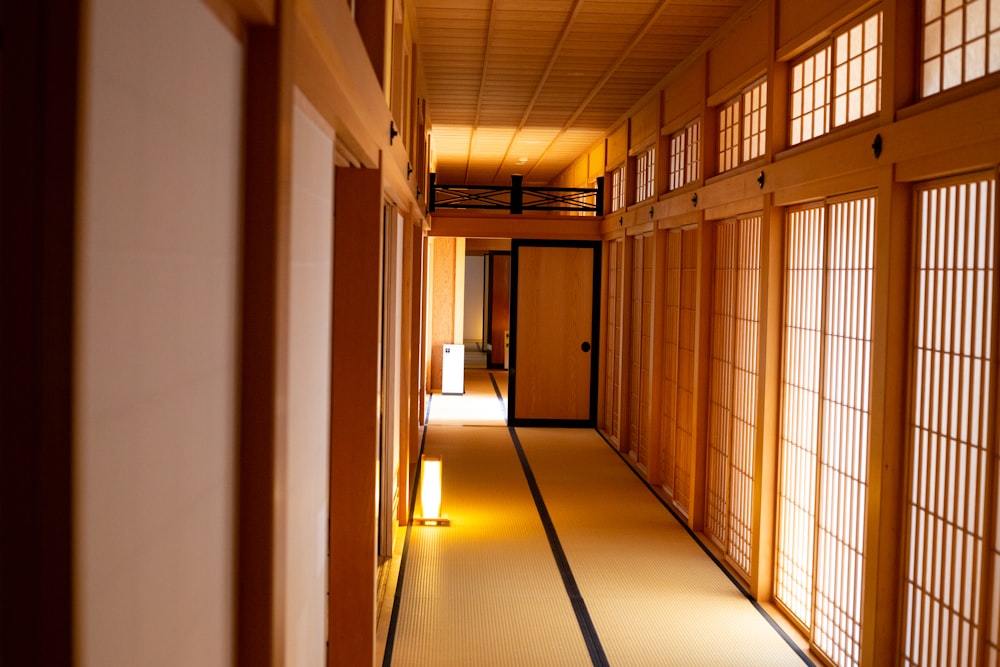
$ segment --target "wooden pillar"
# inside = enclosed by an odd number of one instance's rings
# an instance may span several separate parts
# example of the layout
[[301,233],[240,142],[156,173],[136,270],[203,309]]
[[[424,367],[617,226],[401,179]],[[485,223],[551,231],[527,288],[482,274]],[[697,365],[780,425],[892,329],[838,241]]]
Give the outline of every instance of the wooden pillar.
[[375,659],[375,642],[377,561],[376,504],[380,379],[382,263],[382,196],[381,169],[337,168],[335,182],[334,262],[331,399],[329,615],[328,665],[371,665]]
[[[390,51],[392,28],[392,16],[390,4],[387,0],[356,0],[355,5],[355,22],[360,33],[377,79],[384,91],[388,92],[389,86],[388,78],[391,61]],[[402,132],[402,128],[396,127],[397,131]]]
[[282,2],[275,27],[251,27],[248,32],[248,55],[246,89],[245,223],[243,245],[243,292],[238,502],[237,663],[243,666],[283,665],[285,655],[284,582],[285,524],[282,492],[287,456],[288,311],[289,307],[291,126],[292,105],[291,58],[293,27],[292,3]]
[[753,515],[750,593],[758,600],[771,600],[774,575],[773,569],[776,520],[777,477],[780,422],[783,316],[784,216],[784,209],[772,206],[773,195],[766,195],[761,222],[758,307],[758,339],[757,362],[759,371],[757,387],[757,423],[753,477],[755,481]]
[[413,366],[412,358],[418,352],[412,340],[417,337],[412,305],[414,297],[414,283],[419,284],[419,275],[414,269],[412,223],[409,215],[406,214],[400,236],[402,243],[401,255],[402,259],[402,288],[400,309],[401,319],[401,329],[399,357],[399,402],[398,427],[400,432],[399,445],[399,460],[397,474],[398,507],[397,520],[404,526],[408,519],[410,504],[410,463],[413,459],[412,448],[412,439],[416,436],[414,408],[412,398],[414,394],[412,379]]
[[868,494],[865,544],[866,566],[862,613],[861,666],[895,664],[898,660],[898,630],[901,616],[899,608],[903,551],[904,522],[907,430],[909,333],[913,201],[910,186],[894,182],[894,169],[889,165],[880,171],[880,184],[875,226],[875,249],[872,303],[871,408]]
[[3,189],[0,222],[0,374],[3,386],[0,414],[3,431],[0,461],[0,532],[3,536],[0,557],[0,664],[69,666],[73,660],[73,526],[72,449],[73,437],[74,253],[76,225],[80,33],[80,2],[39,0],[30,3],[6,2],[0,10],[0,29],[3,35],[2,109]]
[[411,376],[411,401],[413,405],[411,412],[411,463],[415,463],[419,455],[420,438],[419,433],[424,417],[424,398],[426,390],[425,355],[427,332],[425,320],[427,271],[426,250],[427,245],[422,226],[418,225],[411,229],[413,240],[412,246],[414,279],[413,290],[413,300],[411,304],[414,330],[412,343]]

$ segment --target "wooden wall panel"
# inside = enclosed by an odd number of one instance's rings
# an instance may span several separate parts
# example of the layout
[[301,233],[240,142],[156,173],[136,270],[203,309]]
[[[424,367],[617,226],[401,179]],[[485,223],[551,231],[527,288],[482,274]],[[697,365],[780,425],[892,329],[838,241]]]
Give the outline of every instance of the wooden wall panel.
[[606,165],[609,167],[615,167],[621,164],[626,160],[628,151],[628,123],[624,123],[609,135],[607,139],[607,150]]
[[589,151],[588,156],[588,182],[592,181],[599,177],[603,177],[605,170],[605,146],[603,141]]
[[649,146],[659,136],[660,108],[660,100],[658,96],[651,100],[631,117],[630,124],[630,155]]
[[810,42],[827,34],[830,27],[858,12],[865,6],[872,4],[867,0],[812,0],[806,3],[799,0],[776,0],[778,20],[778,53],[782,54],[807,48]]
[[708,59],[708,91],[710,99],[714,100],[717,95],[727,99],[766,70],[769,53],[768,31],[768,19],[769,15],[767,3],[762,2],[745,20],[735,27],[731,35],[711,49]]
[[455,340],[456,286],[456,278],[455,274],[457,242],[455,238],[435,238],[431,249],[433,253],[433,274],[430,278],[432,303],[430,304],[431,316],[430,330],[427,332],[431,342],[431,375],[429,383],[429,390],[441,390],[443,345],[460,342]]
[[662,96],[663,112],[663,128],[671,132],[682,127],[701,111],[705,95],[707,59],[704,55],[676,77],[664,90]]
[[567,185],[570,187],[587,187],[589,179],[588,177],[589,173],[587,156],[583,156],[572,164],[572,179]]

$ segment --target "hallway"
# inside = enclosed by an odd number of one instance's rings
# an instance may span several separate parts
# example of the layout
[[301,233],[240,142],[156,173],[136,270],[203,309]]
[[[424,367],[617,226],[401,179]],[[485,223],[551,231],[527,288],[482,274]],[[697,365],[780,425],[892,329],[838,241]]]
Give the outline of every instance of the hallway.
[[583,429],[508,428],[505,423],[506,372],[467,371],[465,396],[434,395],[424,438],[424,454],[443,458],[443,514],[452,524],[447,527],[412,526],[407,529],[395,601],[390,588],[382,609],[393,605],[383,665],[401,667],[424,665],[782,665],[811,664],[736,586],[596,431]]

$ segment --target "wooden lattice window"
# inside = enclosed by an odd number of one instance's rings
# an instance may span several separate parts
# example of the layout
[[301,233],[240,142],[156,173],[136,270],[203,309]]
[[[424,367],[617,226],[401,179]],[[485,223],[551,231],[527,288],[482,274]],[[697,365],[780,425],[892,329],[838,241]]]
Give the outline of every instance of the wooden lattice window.
[[625,208],[626,204],[626,165],[621,165],[612,172],[611,177],[611,210],[616,211]]
[[834,41],[833,55],[834,59],[833,122],[836,127],[879,112],[881,92],[881,69],[882,13],[878,12],[837,35]]
[[766,80],[760,80],[751,85],[721,108],[719,112],[719,173],[724,172],[764,154],[766,135]]
[[742,160],[746,162],[764,155],[766,138],[766,107],[767,85],[766,81],[759,81],[743,92],[742,99]]
[[903,658],[905,665],[998,665],[998,628],[1000,621],[1000,561],[998,483],[988,467],[997,463],[996,424],[992,422],[996,404],[993,363],[997,336],[995,319],[996,177],[992,174],[939,182],[917,189],[917,232],[910,430],[908,525],[905,592],[906,610]]
[[719,128],[718,151],[719,155],[718,168],[719,173],[730,170],[739,164],[740,136],[740,98],[735,98],[720,109],[719,114]]
[[1000,71],[1000,0],[925,0],[923,4],[922,77],[922,96],[929,96],[981,77]]
[[786,275],[781,428],[779,443],[778,522],[776,553],[775,599],[810,633],[812,646],[836,665],[856,665],[860,659],[860,642],[868,463],[872,285],[875,197],[867,197],[794,210],[787,217]]
[[654,196],[655,192],[655,146],[650,148],[640,153],[636,158],[636,202],[640,202],[645,200]]
[[876,12],[839,31],[805,57],[792,64],[790,123],[790,144],[795,145],[830,132],[831,126],[840,126],[877,113],[880,109],[882,58],[882,12]]
[[790,116],[791,144],[797,144],[825,134],[829,131],[829,121],[828,112],[830,88],[829,83],[830,75],[829,46],[825,46],[792,66],[792,90]]
[[751,571],[753,494],[756,430],[757,395],[759,255],[761,217],[755,216],[720,223],[717,229],[712,328],[710,391],[705,531],[725,552],[730,561],[749,579]]
[[673,190],[695,181],[699,178],[700,124],[700,120],[695,120],[679,131],[670,136],[670,160],[669,189]]

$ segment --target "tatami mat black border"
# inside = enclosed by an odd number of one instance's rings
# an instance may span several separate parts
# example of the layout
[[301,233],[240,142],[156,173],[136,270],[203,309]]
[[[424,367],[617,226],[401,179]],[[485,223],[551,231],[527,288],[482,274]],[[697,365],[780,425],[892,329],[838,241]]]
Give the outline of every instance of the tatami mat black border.
[[672,516],[732,583],[763,617],[782,639],[789,645],[805,664],[816,667],[816,663],[808,655],[761,605],[719,559],[697,534],[687,525],[677,513],[629,463],[627,459],[621,453],[599,429],[593,429],[597,434],[620,459],[625,463],[628,468],[656,499]]
[[[551,550],[592,661],[594,667],[608,667],[609,663],[590,615],[546,506],[539,487],[517,434],[515,427],[508,425],[508,431],[515,448]],[[503,398],[494,376],[491,372],[490,378],[499,401],[504,408]]]

